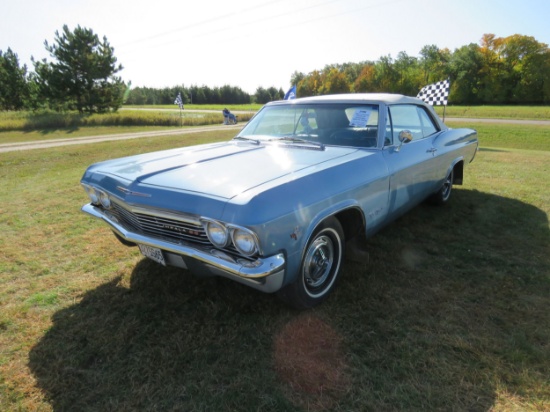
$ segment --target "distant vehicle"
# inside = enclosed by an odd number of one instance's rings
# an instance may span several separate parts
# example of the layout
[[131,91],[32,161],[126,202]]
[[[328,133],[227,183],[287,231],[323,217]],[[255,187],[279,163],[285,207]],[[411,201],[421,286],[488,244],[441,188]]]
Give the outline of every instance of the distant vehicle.
[[298,308],[309,308],[323,301],[334,288],[340,275],[347,242],[361,235],[369,236],[427,198],[440,205],[449,202],[453,184],[462,184],[465,166],[473,160],[478,146],[477,132],[470,129],[450,129],[442,123],[431,107],[419,99],[391,94],[350,94],[313,97],[274,102],[265,105],[231,141],[179,148],[107,161],[90,166],[81,180],[91,202],[83,207],[83,211],[104,221],[124,245],[138,245],[142,254],[162,265],[174,265],[200,275],[224,276],[267,293],[276,292],[286,302]]

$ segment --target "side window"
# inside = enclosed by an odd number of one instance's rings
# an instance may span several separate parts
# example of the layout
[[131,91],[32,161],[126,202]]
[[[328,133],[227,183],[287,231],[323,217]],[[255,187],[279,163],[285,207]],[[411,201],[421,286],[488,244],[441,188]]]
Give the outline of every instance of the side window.
[[427,137],[437,132],[438,130],[431,117],[426,112],[424,108],[419,106],[417,109],[418,109],[419,114],[422,126],[423,137]]
[[431,135],[438,130],[432,119],[430,117],[422,107],[414,105],[395,105],[388,108],[391,116],[392,136],[394,145],[399,143],[398,134],[405,129],[411,132],[414,140],[422,139]]

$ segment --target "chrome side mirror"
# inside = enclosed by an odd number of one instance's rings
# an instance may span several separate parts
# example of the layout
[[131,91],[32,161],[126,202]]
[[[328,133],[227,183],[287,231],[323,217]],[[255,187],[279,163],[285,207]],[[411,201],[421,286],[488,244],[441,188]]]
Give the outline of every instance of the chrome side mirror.
[[398,138],[401,144],[397,147],[396,151],[399,152],[403,144],[411,142],[413,139],[413,137],[411,131],[407,130],[403,130],[399,133]]

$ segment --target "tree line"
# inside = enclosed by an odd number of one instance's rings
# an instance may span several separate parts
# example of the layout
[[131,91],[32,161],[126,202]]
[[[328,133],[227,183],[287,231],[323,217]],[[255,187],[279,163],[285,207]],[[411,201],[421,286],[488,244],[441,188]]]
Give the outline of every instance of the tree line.
[[[517,34],[499,39],[493,34],[484,34],[479,44],[466,45],[452,51],[432,45],[423,46],[417,58],[401,51],[395,59],[389,55],[380,57],[378,61],[366,61],[355,63],[332,64],[306,74],[296,71],[291,75],[290,84],[297,86],[297,97],[337,93],[386,92],[416,96],[422,86],[449,78],[451,84],[450,103],[474,105],[483,104],[550,104],[550,50],[547,44],[539,42],[533,37]],[[123,68],[118,62],[106,37],[102,39],[91,30],[79,26],[72,31],[65,25],[61,32],[56,31],[53,45],[43,42],[53,61],[31,59],[35,71],[29,71],[26,65],[21,66],[17,54],[9,48],[4,52],[0,51],[0,110],[34,110],[46,108],[60,111],[75,110],[81,113],[100,113],[117,110],[123,103],[136,105],[173,104],[177,95],[181,95],[184,104],[234,104],[263,103],[284,98],[283,89],[258,87],[252,96],[238,87],[227,85],[211,88],[204,85],[180,86],[165,88],[131,87],[131,82],[125,83],[117,75]]]
[[211,88],[205,85],[201,86],[194,85],[187,87],[184,85],[173,87],[157,88],[141,87],[131,88],[131,84],[125,99],[125,104],[132,105],[150,105],[163,104],[161,105],[173,104],[176,96],[181,95],[182,104],[244,104],[257,103],[264,104],[270,101],[283,99],[284,95],[284,91],[280,88],[270,87],[266,89],[262,87],[258,87],[254,95],[250,95],[238,87],[227,85]]
[[493,34],[484,34],[479,44],[470,44],[459,48],[452,52],[448,49],[440,49],[434,45],[423,46],[418,57],[409,56],[406,52],[400,52],[395,59],[390,56],[382,56],[377,62],[346,63],[326,66],[321,70],[316,70],[307,74],[294,72],[291,78],[291,84],[297,85],[297,96],[302,97],[316,95],[355,92],[388,92],[416,96],[421,88],[428,84],[447,79],[451,82],[449,101],[456,104],[478,105],[483,104],[550,104],[550,50],[547,44],[541,43],[532,37],[518,34],[503,38],[498,38]]

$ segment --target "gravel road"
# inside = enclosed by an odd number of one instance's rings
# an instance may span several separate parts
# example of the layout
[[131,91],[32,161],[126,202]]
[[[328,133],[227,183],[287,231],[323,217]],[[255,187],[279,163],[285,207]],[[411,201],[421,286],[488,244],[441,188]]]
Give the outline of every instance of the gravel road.
[[45,140],[25,142],[0,144],[0,153],[6,152],[37,149],[48,148],[61,146],[76,145],[110,141],[123,140],[146,137],[177,135],[226,129],[232,129],[239,130],[244,124],[230,125],[210,126],[186,128],[186,129],[179,128],[146,132],[141,132],[101,135],[85,137],[69,138]]

